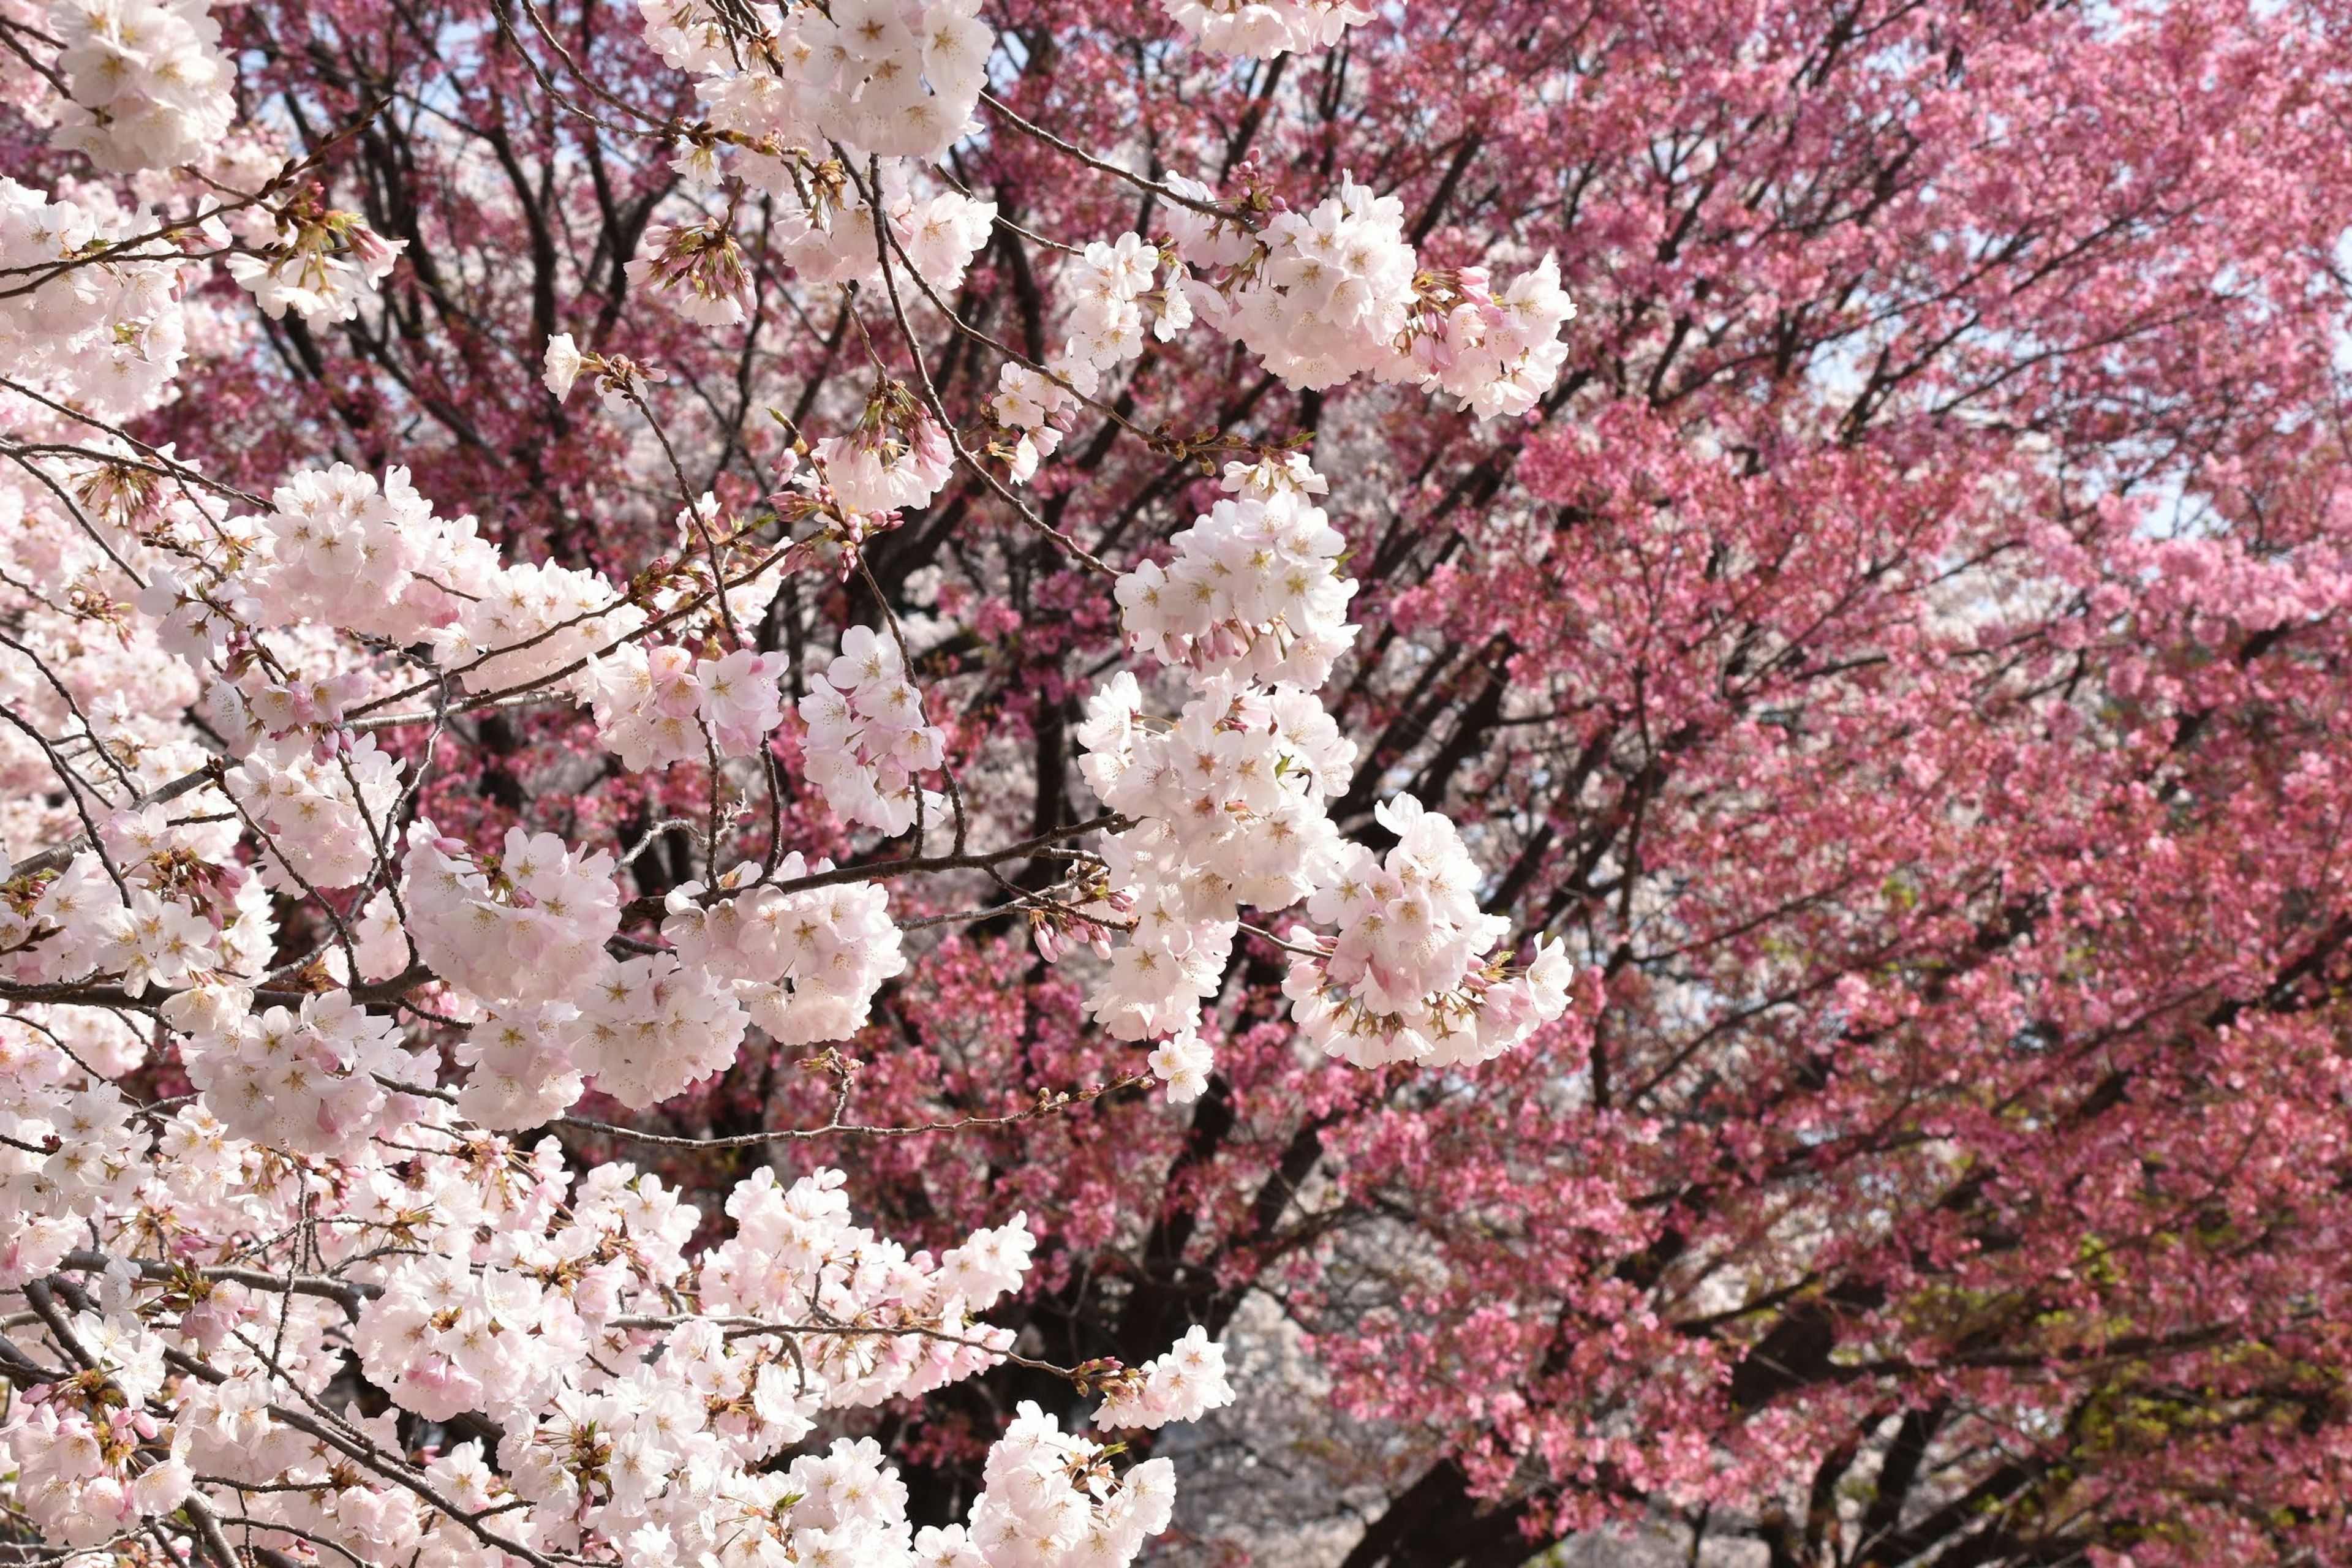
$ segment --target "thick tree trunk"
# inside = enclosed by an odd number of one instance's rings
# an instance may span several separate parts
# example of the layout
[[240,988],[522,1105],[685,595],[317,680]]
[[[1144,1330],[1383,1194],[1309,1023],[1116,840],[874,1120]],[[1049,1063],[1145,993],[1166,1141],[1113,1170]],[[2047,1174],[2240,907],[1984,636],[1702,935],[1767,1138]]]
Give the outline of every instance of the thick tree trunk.
[[1472,1498],[1465,1471],[1450,1458],[1437,1463],[1391,1502],[1346,1557],[1340,1568],[1516,1568],[1548,1544],[1529,1539],[1521,1527],[1528,1510],[1524,1501],[1492,1503]]

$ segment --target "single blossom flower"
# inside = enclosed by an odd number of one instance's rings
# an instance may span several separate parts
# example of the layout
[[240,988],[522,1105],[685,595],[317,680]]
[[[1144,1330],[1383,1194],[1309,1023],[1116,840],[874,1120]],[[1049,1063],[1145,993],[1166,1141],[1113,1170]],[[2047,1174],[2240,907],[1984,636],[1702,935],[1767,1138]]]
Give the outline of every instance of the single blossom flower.
[[542,380],[548,390],[560,401],[565,401],[586,361],[569,332],[551,335],[547,343],[543,362]]

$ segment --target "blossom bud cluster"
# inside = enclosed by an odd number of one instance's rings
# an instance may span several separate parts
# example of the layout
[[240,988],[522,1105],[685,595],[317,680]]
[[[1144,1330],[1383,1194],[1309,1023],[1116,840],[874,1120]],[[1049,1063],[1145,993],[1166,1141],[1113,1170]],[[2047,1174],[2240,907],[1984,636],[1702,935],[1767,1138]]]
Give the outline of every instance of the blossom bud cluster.
[[919,798],[928,821],[940,821],[948,806],[943,797],[919,788],[919,776],[941,766],[945,754],[944,731],[924,722],[921,694],[908,679],[903,658],[894,640],[861,626],[845,633],[840,652],[823,674],[813,674],[798,710],[806,723],[805,768],[837,816],[897,836],[917,821]]

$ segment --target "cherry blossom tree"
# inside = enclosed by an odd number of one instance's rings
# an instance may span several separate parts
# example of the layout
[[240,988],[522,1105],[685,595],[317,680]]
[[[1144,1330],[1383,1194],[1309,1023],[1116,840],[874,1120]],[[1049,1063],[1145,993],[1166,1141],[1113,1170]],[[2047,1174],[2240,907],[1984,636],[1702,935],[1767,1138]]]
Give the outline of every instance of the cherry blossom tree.
[[2340,481],[2348,18],[2326,5],[2035,7],[1071,0],[0,0],[0,1226],[6,1522],[25,1561],[1098,1567],[1156,1552],[1479,1568],[1625,1529],[1790,1564],[2311,1563],[2352,1550],[2346,1121],[2352,495]]

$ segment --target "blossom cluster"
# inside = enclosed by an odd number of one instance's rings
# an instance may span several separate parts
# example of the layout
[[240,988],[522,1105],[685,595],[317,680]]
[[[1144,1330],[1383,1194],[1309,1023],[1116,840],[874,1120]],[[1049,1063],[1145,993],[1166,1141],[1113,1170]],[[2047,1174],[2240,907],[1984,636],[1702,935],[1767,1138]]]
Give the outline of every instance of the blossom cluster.
[[1549,255],[1496,296],[1484,268],[1424,271],[1404,233],[1403,204],[1342,175],[1339,191],[1306,211],[1279,210],[1256,232],[1233,218],[1213,216],[1214,191],[1201,182],[1173,175],[1169,184],[1194,205],[1172,207],[1168,218],[1177,255],[1203,275],[1187,287],[1202,321],[1247,345],[1292,387],[1320,390],[1359,376],[1442,390],[1467,404],[1480,417],[1527,413],[1551,388],[1567,356],[1558,331],[1576,313]]
[[1328,489],[1301,457],[1279,467],[1229,465],[1223,482],[1236,499],[1222,501],[1170,541],[1175,555],[1165,568],[1147,560],[1119,579],[1116,590],[1128,638],[1166,665],[1311,690],[1324,685],[1335,659],[1352,643],[1356,631],[1345,616],[1357,584],[1339,571],[1346,542],[1309,498]]
[[172,168],[193,162],[227,132],[234,112],[234,72],[220,50],[220,28],[205,0],[54,0],[49,8],[49,28],[61,47],[58,58],[69,89],[56,138],[61,146],[84,153],[102,168],[116,171]]
[[454,1102],[459,1113],[479,1126],[505,1131],[540,1126],[562,1113],[585,1093],[585,1079],[575,1060],[576,1023],[581,1010],[568,1001],[547,1001],[532,1004],[512,1004],[490,1009],[470,1027],[454,1053],[459,1065],[470,1070]]
[[1062,434],[1058,419],[1099,388],[1104,373],[1139,356],[1149,340],[1169,341],[1192,322],[1194,313],[1181,268],[1171,266],[1164,288],[1153,288],[1167,258],[1130,231],[1113,242],[1091,241],[1064,270],[1070,302],[1066,342],[1040,370],[1009,360],[1000,369],[998,390],[990,404],[992,415],[1013,440],[1003,451],[1013,478],[1024,482],[1034,475],[1039,462],[1057,450]]
[[[101,185],[68,186],[50,195],[0,175],[0,270],[18,282],[0,295],[0,373],[21,384],[78,398],[105,416],[121,416],[142,410],[164,393],[187,346],[179,257],[171,247],[142,237],[145,215],[125,208]],[[94,264],[73,265],[95,250],[103,258]]]
[[804,763],[837,816],[896,836],[914,825],[920,810],[930,823],[940,822],[948,806],[943,797],[919,786],[921,775],[942,765],[945,734],[924,721],[921,694],[908,679],[900,650],[890,637],[861,626],[844,634],[840,652],[823,673],[812,673],[798,710],[807,724]]
[[1174,1494],[1173,1464],[1166,1458],[1149,1458],[1114,1480],[1096,1445],[1082,1436],[1061,1432],[1057,1422],[1033,1403],[1023,1402],[1004,1436],[990,1451],[984,1471],[985,1488],[973,1502],[969,1528],[950,1526],[929,1545],[928,1560],[971,1568],[1058,1568],[1065,1563],[1123,1563],[1132,1560],[1147,1538],[1163,1531],[1171,1517]]
[[410,826],[401,883],[409,927],[420,954],[440,977],[486,1002],[547,1001],[573,996],[599,980],[605,962],[604,943],[619,928],[619,904],[611,856],[599,850],[577,855],[556,836],[509,828],[500,856],[477,858],[462,841],[439,837],[429,821]]
[[599,739],[633,772],[651,771],[675,762],[702,758],[712,748],[724,758],[756,755],[783,714],[776,683],[786,666],[784,656],[738,650],[717,658],[698,658],[681,647],[635,642],[586,658],[584,669],[566,684],[593,706]]
[[293,737],[257,744],[223,779],[228,794],[264,836],[261,866],[265,882],[289,890],[302,886],[339,889],[362,882],[379,861],[393,833],[393,808],[400,792],[400,763],[377,749],[373,736],[361,736],[353,745],[318,747]]
[[[0,1145],[0,1196],[15,1219],[0,1255],[0,1281],[15,1283],[53,1266],[86,1232],[86,1217],[131,1202],[145,1173],[148,1142],[132,1121],[132,1108],[113,1084],[84,1075],[60,1047],[27,1026],[0,1032],[0,1130],[9,1142]],[[87,1060],[82,1031],[68,1023],[63,1035]],[[57,1027],[51,1017],[27,1020],[49,1030]]]
[[724,982],[699,966],[681,965],[677,957],[664,952],[606,963],[581,1002],[574,1057],[602,1091],[633,1108],[646,1108],[672,1098],[733,1063],[743,1035],[747,1016]]
[[[1024,1283],[1034,1241],[1023,1215],[933,1257],[856,1225],[840,1173],[753,1170],[710,1227],[656,1177],[508,1137],[560,1121],[592,1089],[634,1110],[669,1103],[735,1067],[755,1028],[772,1049],[855,1039],[908,958],[870,836],[919,835],[891,868],[965,870],[1036,853],[967,854],[1001,824],[970,808],[890,603],[824,657],[768,622],[787,574],[820,563],[848,577],[859,542],[948,492],[957,468],[1060,539],[970,453],[927,368],[919,397],[867,343],[877,384],[858,414],[828,402],[790,436],[781,488],[749,500],[721,461],[698,500],[654,401],[664,372],[545,325],[544,384],[560,400],[584,373],[683,489],[672,551],[646,562],[563,543],[541,560],[431,504],[396,453],[257,458],[267,501],[111,425],[168,402],[191,339],[354,321],[404,251],[305,183],[271,132],[228,132],[236,68],[198,0],[58,0],[58,142],[133,185],[0,184],[0,265],[25,280],[0,301],[0,416],[27,454],[1,483],[0,841],[33,853],[0,865],[0,1289],[16,1293],[4,1497],[53,1542],[94,1549],[234,1521],[257,1551],[455,1568],[576,1559],[640,1565],[1119,1568],[1171,1520],[1169,1461],[1133,1464],[1024,1404],[961,1522],[916,1532],[898,1478],[872,1441],[815,1442],[827,1414],[913,1398],[1001,1363],[1013,1339],[981,1315]],[[1116,674],[1087,705],[1080,768],[1118,828],[1082,850],[1073,902],[1018,888],[1015,904],[1101,954],[1085,1008],[1188,1100],[1215,1066],[1202,1026],[1249,917],[1303,907],[1288,990],[1306,1038],[1360,1063],[1471,1061],[1511,1047],[1565,1004],[1558,953],[1511,969],[1459,835],[1408,799],[1382,809],[1403,840],[1383,858],[1347,847],[1331,817],[1358,757],[1316,694],[1354,645],[1345,542],[1304,455],[1261,447],[1193,525],[1115,577],[1129,647],[1181,679]],[[706,118],[675,139],[677,185],[616,273],[694,328],[734,329],[760,313],[771,265],[843,298],[957,308],[1001,220],[940,159],[971,130],[996,40],[974,0],[846,0],[779,6],[642,0],[648,41],[694,84]],[[1061,306],[1043,363],[1000,354],[980,439],[1024,484],[1115,375],[1203,321],[1301,387],[1360,375],[1443,389],[1483,415],[1524,412],[1554,384],[1567,306],[1549,259],[1496,295],[1480,269],[1422,269],[1393,201],[1349,181],[1305,213],[1176,182],[1154,232],[1071,244],[1047,279]],[[708,813],[688,875],[630,870],[590,817],[499,800],[486,827],[439,783],[444,739],[496,713],[577,730],[656,804],[682,768]],[[1149,1431],[1228,1402],[1223,1352],[1199,1328],[1144,1366],[1068,1373],[1105,1394],[1097,1426]],[[1338,0],[1203,1],[1170,9],[1210,49],[1263,57],[1328,47],[1369,14]],[[787,847],[786,773],[837,818],[839,866]],[[117,1082],[152,1059],[193,1092],[141,1105]],[[776,222],[756,256],[737,233],[747,187]],[[759,790],[772,809],[764,849],[733,808]],[[953,823],[955,853],[926,863],[922,830]],[[389,1410],[352,1404],[352,1363]]]
[[1314,694],[1349,637],[1340,616],[1353,586],[1336,576],[1344,542],[1306,499],[1328,489],[1303,458],[1228,467],[1223,486],[1238,495],[1181,533],[1172,568],[1140,567],[1118,584],[1129,638],[1187,673],[1193,693],[1171,725],[1146,719],[1140,685],[1123,672],[1094,694],[1079,730],[1083,774],[1106,806],[1134,823],[1103,844],[1107,894],[1082,913],[1097,931],[1125,931],[1087,1008],[1117,1038],[1156,1041],[1150,1063],[1176,1100],[1201,1094],[1214,1057],[1199,1036],[1202,1004],[1218,991],[1245,907],[1271,914],[1306,901],[1310,919],[1340,927],[1328,944],[1306,925],[1287,933],[1295,958],[1286,989],[1304,1036],[1329,1053],[1370,1068],[1398,1060],[1439,1065],[1491,1058],[1565,1013],[1569,973],[1554,949],[1540,948],[1532,970],[1515,973],[1492,951],[1510,926],[1476,908],[1477,869],[1451,823],[1404,796],[1380,808],[1381,825],[1413,835],[1383,863],[1341,839],[1327,808],[1347,787],[1357,754]]
[[[1310,919],[1337,929],[1318,956],[1294,956],[1284,987],[1304,1035],[1329,1053],[1366,1068],[1401,1061],[1444,1067],[1490,1059],[1523,1042],[1538,1025],[1559,1018],[1566,1009],[1572,973],[1556,944],[1542,942],[1524,973],[1507,976],[1490,952],[1510,931],[1507,920],[1481,912],[1475,897],[1480,873],[1452,822],[1406,795],[1377,806],[1376,816],[1399,840],[1384,856],[1350,844],[1306,904]],[[1309,946],[1321,941],[1310,928],[1297,927],[1289,933],[1292,942]]]
[[[160,807],[119,811],[101,825],[99,846],[73,855],[60,869],[0,880],[0,964],[23,982],[58,984],[96,975],[114,976],[125,994],[138,999],[152,989],[177,989],[213,976],[256,973],[272,948],[274,932],[267,879],[230,863],[237,831],[218,820],[175,826]],[[208,788],[195,797],[219,804],[221,816],[236,821],[226,797]]]
[[429,1082],[434,1071],[429,1054],[405,1048],[394,1021],[357,1005],[344,990],[304,998],[297,1011],[274,1006],[256,1016],[248,996],[225,985],[187,990],[173,999],[167,1017],[184,1034],[181,1056],[191,1081],[226,1128],[254,1142],[331,1158],[354,1158],[374,1134],[394,1132],[413,1121],[418,1105],[413,1095],[385,1089],[385,1085]]
[[625,1103],[643,1107],[669,1098],[733,1061],[746,1017],[722,978],[666,952],[617,960],[604,951],[620,921],[611,856],[574,853],[557,837],[510,829],[503,855],[486,866],[473,861],[459,842],[436,838],[429,823],[411,828],[402,887],[419,954],[443,979],[479,1001],[507,1010],[472,1051],[482,1083],[471,1102],[492,1125],[531,1125],[570,1102],[554,1099],[560,1086],[578,1093],[577,1071]]
[[281,218],[273,239],[257,251],[232,255],[224,263],[233,279],[254,294],[259,306],[273,320],[282,319],[289,309],[313,327],[355,318],[364,299],[373,294],[391,272],[407,241],[383,239],[356,215],[337,212],[316,217],[295,209]]
[[1100,799],[1136,825],[1107,838],[1102,852],[1118,903],[1106,905],[1097,919],[1126,918],[1129,940],[1111,953],[1109,972],[1087,998],[1088,1011],[1116,1037],[1136,1040],[1167,1037],[1176,1044],[1153,1062],[1179,1099],[1191,1099],[1205,1088],[1204,1063],[1196,1048],[1200,1005],[1220,984],[1244,905],[1280,910],[1306,897],[1341,846],[1326,807],[1346,787],[1356,752],[1311,694],[1293,689],[1244,687],[1228,677],[1209,678],[1172,726],[1155,729],[1142,719],[1140,690],[1131,675],[1121,674],[1093,698],[1076,736],[1087,751],[1081,765]]
[[1137,1370],[1129,1380],[1113,1385],[1092,1418],[1097,1426],[1115,1429],[1156,1429],[1173,1422],[1191,1421],[1230,1402],[1233,1393],[1227,1379],[1223,1349],[1197,1324],[1170,1350]]
[[[553,1142],[523,1150],[425,1109],[396,1151],[362,1142],[322,1184],[191,1105],[142,1132],[109,1086],[81,1086],[65,1051],[13,1028],[0,1035],[0,1116],[59,1145],[49,1207],[76,1217],[52,1238],[39,1221],[11,1241],[8,1277],[64,1303],[18,1346],[18,1391],[0,1436],[15,1470],[12,1497],[50,1541],[96,1548],[182,1509],[240,1520],[240,1542],[289,1554],[310,1549],[471,1568],[546,1552],[646,1564],[692,1559],[751,1566],[833,1557],[901,1567],[952,1558],[982,1568],[1125,1563],[1168,1520],[1171,1487],[1165,1459],[1114,1476],[1107,1450],[1028,1411],[990,1458],[988,1488],[961,1523],[918,1533],[906,1517],[907,1491],[870,1438],[803,1448],[822,1415],[921,1393],[994,1365],[1010,1337],[976,1319],[1025,1275],[1033,1243],[1021,1215],[938,1256],[908,1252],[853,1221],[838,1172],[819,1170],[786,1186],[762,1166],[727,1197],[732,1235],[698,1258],[687,1253],[701,1217],[657,1177],[611,1163],[574,1179]],[[139,1258],[102,1206],[152,1152],[173,1173],[177,1263]],[[344,1392],[346,1348],[393,1408],[368,1415]],[[22,1155],[0,1177],[21,1184]]]
[[915,407],[899,414],[877,398],[850,436],[824,438],[814,450],[827,487],[842,507],[856,513],[880,514],[922,506],[944,485],[953,467],[948,438],[927,411]]
[[[878,276],[875,200],[892,236],[929,289],[952,291],[987,236],[996,208],[953,189],[914,195],[908,161],[940,156],[969,129],[995,41],[974,0],[856,0],[845,6],[720,7],[696,1],[640,0],[647,42],[670,67],[690,72],[714,136],[691,144],[672,164],[689,185],[708,189],[732,176],[764,193],[780,214],[779,253],[803,279],[836,284]],[[749,273],[723,219],[650,229],[632,272],[690,318],[713,326],[741,321],[751,295]],[[883,159],[881,189],[869,193],[833,153]]]
[[625,271],[631,283],[658,294],[687,319],[707,327],[729,327],[744,320],[753,303],[752,278],[739,244],[723,221],[680,225],[650,225],[643,239],[646,252],[630,262]]
[[961,192],[949,189],[918,201],[889,205],[888,213],[898,247],[915,273],[937,294],[950,295],[961,286],[971,260],[984,247],[992,234],[997,209],[994,202],[976,199]]
[[52,1387],[36,1388],[26,1396],[26,1409],[5,1428],[5,1447],[15,1462],[18,1499],[44,1538],[89,1549],[140,1530],[143,1519],[169,1513],[183,1505],[194,1484],[183,1441],[158,1445],[163,1429],[143,1406],[164,1387],[163,1343],[137,1322],[98,1310],[76,1311],[67,1331],[120,1402],[116,1408],[81,1407]]
[[1349,28],[1372,19],[1373,10],[1348,0],[1162,0],[1169,16],[1205,48],[1222,54],[1269,60],[1284,53],[1312,54],[1335,46]]
[[702,77],[697,89],[714,124],[793,149],[821,149],[833,142],[887,157],[935,157],[963,133],[982,87],[994,35],[978,17],[977,0],[851,0],[839,7],[719,7],[697,1],[640,0],[649,45],[672,67]]
[[[877,237],[872,205],[839,164],[827,162],[805,169],[800,162],[752,153],[740,156],[733,167],[747,184],[766,194],[779,209],[777,248],[799,278],[817,284],[880,284],[885,237]],[[934,295],[951,296],[992,232],[996,205],[951,189],[920,195],[905,160],[892,160],[880,164],[882,216],[887,247]]]
[[470,693],[526,689],[572,671],[588,658],[616,644],[646,623],[646,612],[625,599],[609,582],[592,570],[546,563],[508,564],[463,604],[457,615],[430,636],[436,663],[457,674]]
[[592,705],[599,741],[629,772],[641,773],[703,756],[707,746],[701,719],[705,695],[692,651],[677,645],[630,642],[604,654],[591,654],[576,681],[577,690]]
[[[227,614],[243,603],[255,625],[280,625],[308,619],[404,646],[421,640],[457,618],[464,604],[487,593],[500,574],[497,553],[478,533],[473,519],[441,520],[413,486],[407,468],[390,467],[382,479],[340,462],[323,469],[297,473],[271,494],[271,510],[254,519],[250,530],[257,550],[249,562],[227,579]],[[209,631],[202,642],[185,642],[174,649],[197,661],[214,654]]]
[[760,1027],[782,1044],[795,1045],[849,1039],[865,1026],[875,992],[905,969],[898,928],[887,916],[887,894],[878,886],[851,882],[787,890],[795,882],[834,871],[833,862],[821,858],[812,868],[795,852],[777,866],[774,882],[753,883],[748,864],[721,876],[716,890],[726,895],[704,903],[702,885],[688,881],[667,893],[663,934],[684,962],[731,982],[737,996]]
[[1149,338],[1169,341],[1197,321],[1243,343],[1293,388],[1319,391],[1360,376],[1443,391],[1484,417],[1526,414],[1553,387],[1568,353],[1559,330],[1575,315],[1549,255],[1496,295],[1485,268],[1424,270],[1404,234],[1402,204],[1343,176],[1339,192],[1305,212],[1276,209],[1260,228],[1216,205],[1216,192],[1197,180],[1170,176],[1169,241],[1155,247],[1130,232],[1114,243],[1092,242],[1064,268],[1069,339],[1040,366],[1006,362],[990,411],[1009,439],[998,448],[1015,480],[1026,480],[1059,446],[1061,417],[1099,390],[1104,373],[1139,355]]

